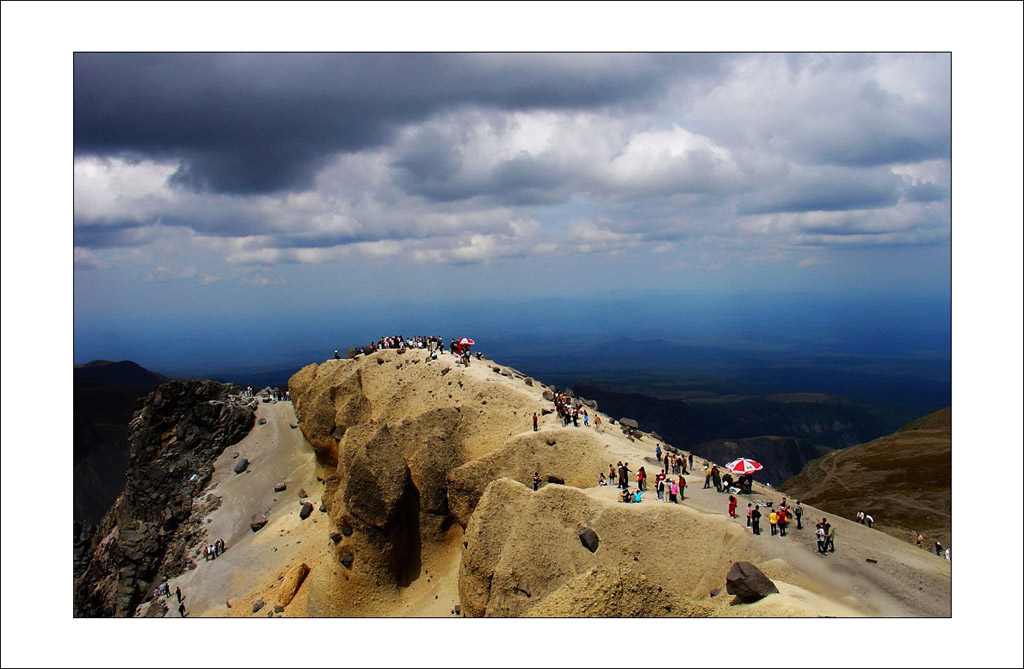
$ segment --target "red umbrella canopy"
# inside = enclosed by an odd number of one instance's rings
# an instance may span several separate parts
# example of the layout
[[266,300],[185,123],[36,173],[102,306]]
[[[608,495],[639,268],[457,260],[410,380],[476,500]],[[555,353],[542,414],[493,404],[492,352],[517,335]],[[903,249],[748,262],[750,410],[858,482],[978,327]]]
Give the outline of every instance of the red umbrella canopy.
[[731,471],[738,474],[749,474],[763,469],[763,466],[759,463],[750,459],[744,458],[740,458],[727,464],[726,468]]
[[473,345],[475,344],[474,340],[467,338],[463,337],[457,342],[462,345]]

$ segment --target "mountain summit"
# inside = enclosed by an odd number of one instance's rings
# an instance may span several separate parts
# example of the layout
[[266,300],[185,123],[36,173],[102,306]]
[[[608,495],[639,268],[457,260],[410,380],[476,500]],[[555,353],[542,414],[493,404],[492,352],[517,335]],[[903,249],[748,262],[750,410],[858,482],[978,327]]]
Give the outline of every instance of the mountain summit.
[[[882,533],[805,505],[804,528],[779,538],[768,534],[768,505],[779,506],[783,495],[757,483],[751,495],[739,495],[739,518],[727,515],[728,495],[703,486],[703,475],[686,474],[682,504],[659,500],[654,492],[655,448],[679,451],[632,422],[600,411],[592,400],[580,398],[580,426],[564,425],[553,409],[558,390],[482,357],[463,365],[453,356],[413,348],[384,350],[306,366],[289,379],[290,402],[266,398],[256,404],[256,420],[248,435],[215,457],[207,486],[196,488],[197,501],[178,523],[192,532],[173,545],[173,563],[151,561],[136,569],[135,592],[145,595],[127,615],[249,616],[534,616],[557,617],[696,616],[950,616],[950,563]],[[599,485],[599,477],[620,462],[629,467],[629,491],[635,497],[637,474],[642,467],[649,477],[639,503],[623,503],[619,487]],[[817,553],[812,519],[827,516],[837,530],[836,553]],[[182,589],[186,604],[176,615],[161,598],[141,589],[166,578],[171,592]],[[136,415],[134,429],[169,435],[172,418],[152,412]],[[763,534],[753,535],[742,515],[748,502],[764,509]],[[764,586],[755,597],[728,577],[757,579]],[[228,549],[213,560],[204,559],[204,547],[221,538]],[[108,550],[105,563],[116,575],[123,567]],[[116,541],[116,537],[101,534],[93,542]]]

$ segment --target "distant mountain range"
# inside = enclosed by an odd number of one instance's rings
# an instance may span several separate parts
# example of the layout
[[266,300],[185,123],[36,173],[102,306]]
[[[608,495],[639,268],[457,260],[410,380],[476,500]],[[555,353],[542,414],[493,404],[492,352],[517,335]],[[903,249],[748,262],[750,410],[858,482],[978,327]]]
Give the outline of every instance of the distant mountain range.
[[671,445],[723,464],[740,456],[759,459],[765,467],[757,479],[776,485],[799,473],[805,463],[831,450],[866,442],[893,431],[914,416],[890,407],[821,394],[723,395],[708,393],[677,393],[677,397],[659,398],[643,393],[614,392],[587,385],[573,386],[576,395],[597,401],[600,409],[617,417],[627,417],[638,421],[642,429],[655,432]]

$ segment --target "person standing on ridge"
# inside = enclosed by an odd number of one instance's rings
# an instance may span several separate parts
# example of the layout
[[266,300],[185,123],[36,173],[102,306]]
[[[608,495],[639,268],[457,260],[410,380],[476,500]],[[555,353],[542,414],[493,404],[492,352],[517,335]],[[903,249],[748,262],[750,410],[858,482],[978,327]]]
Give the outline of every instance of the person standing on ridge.
[[748,503],[746,511],[746,516],[747,526],[749,529],[752,525],[752,504]]
[[750,516],[751,522],[751,527],[754,535],[760,535],[760,531],[759,522],[762,514],[759,510],[759,506],[755,505],[752,511]]
[[803,510],[801,504],[797,499],[795,507],[794,512],[797,522],[797,530],[802,529],[802,520]]
[[657,444],[655,450],[655,459],[660,461],[661,459],[662,451],[660,445],[661,444]]
[[717,492],[722,493],[722,486],[721,481],[720,472],[717,465],[713,466],[711,471],[712,481],[715,487]]
[[711,468],[709,463],[705,462],[704,467],[705,482],[704,483],[703,489],[706,489],[710,488],[711,482]]
[[730,494],[728,501],[728,513],[731,518],[737,518],[736,511],[737,499],[734,495]]
[[533,476],[532,482],[533,484],[533,491],[537,491],[541,480],[539,476],[539,472],[535,472]]
[[776,510],[773,507],[770,511],[768,518],[770,526],[770,535],[774,537],[777,533],[777,524],[778,518]]
[[538,431],[538,417],[536,413],[537,412],[534,412],[532,418],[533,426],[533,430],[534,432]]

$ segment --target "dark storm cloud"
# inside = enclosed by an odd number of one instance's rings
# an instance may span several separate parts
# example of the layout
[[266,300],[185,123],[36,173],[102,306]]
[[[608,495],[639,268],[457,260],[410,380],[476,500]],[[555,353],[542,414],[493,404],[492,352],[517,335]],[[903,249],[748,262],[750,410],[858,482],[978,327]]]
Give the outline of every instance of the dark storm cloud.
[[716,70],[721,59],[678,56],[618,55],[324,54],[79,54],[74,59],[75,155],[121,155],[181,161],[173,181],[198,190],[232,193],[265,193],[309,187],[318,169],[336,152],[359,150],[386,142],[398,125],[423,118],[439,110],[468,104],[503,109],[586,108],[632,102],[661,91],[667,77],[682,72],[707,73]]
[[838,211],[885,207],[898,203],[904,183],[900,177],[887,170],[866,171],[831,168],[823,168],[776,184],[763,191],[743,198],[739,211],[743,214],[762,214],[787,212]]
[[122,247],[133,247],[145,245],[153,241],[156,237],[155,231],[150,224],[144,224],[137,221],[123,221],[105,222],[101,224],[85,223],[75,222],[73,237],[75,247],[96,249]]

